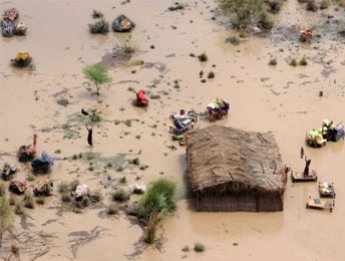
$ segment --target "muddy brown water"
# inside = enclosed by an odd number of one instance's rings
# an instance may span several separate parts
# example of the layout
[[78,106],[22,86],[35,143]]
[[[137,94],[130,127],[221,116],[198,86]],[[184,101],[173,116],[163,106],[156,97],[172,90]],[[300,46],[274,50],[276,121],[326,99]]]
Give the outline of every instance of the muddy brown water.
[[[342,39],[331,40],[324,36],[309,45],[302,45],[297,42],[299,28],[318,24],[318,13],[306,13],[296,1],[287,1],[276,20],[277,26],[266,38],[244,38],[238,47],[225,43],[225,38],[233,34],[223,23],[227,19],[221,18],[212,21],[214,1],[184,1],[190,5],[182,11],[169,12],[165,11],[174,1],[134,1],[124,4],[119,1],[84,1],[50,0],[4,1],[0,2],[1,11],[14,5],[20,12],[20,20],[30,26],[26,37],[0,38],[0,87],[2,98],[0,109],[1,125],[0,131],[1,151],[9,152],[12,156],[2,155],[0,161],[16,162],[14,155],[20,145],[30,143],[33,130],[39,134],[38,151],[44,150],[56,157],[70,157],[75,154],[90,152],[101,153],[105,157],[111,157],[120,153],[140,153],[140,161],[150,167],[143,171],[136,168],[121,173],[111,170],[107,173],[116,179],[126,175],[129,185],[138,177],[147,183],[161,176],[172,178],[178,185],[178,211],[163,222],[163,237],[159,247],[145,247],[140,241],[142,229],[122,214],[115,218],[101,218],[98,213],[103,209],[90,209],[81,214],[66,212],[58,216],[59,198],[57,193],[42,207],[27,211],[30,216],[28,229],[38,243],[33,245],[32,250],[22,249],[22,260],[30,260],[36,256],[38,260],[175,260],[183,259],[200,260],[344,260],[343,244],[345,237],[343,222],[345,191],[344,142],[330,143],[323,149],[306,148],[304,144],[305,131],[319,126],[324,116],[339,122],[345,120],[344,103],[344,48]],[[317,169],[321,180],[335,181],[337,196],[333,214],[304,209],[308,195],[317,195],[317,184],[292,184],[289,180],[284,198],[284,211],[279,213],[197,213],[189,209],[184,191],[185,153],[183,147],[173,151],[167,147],[174,144],[168,134],[169,115],[181,108],[192,108],[202,112],[209,100],[218,96],[231,102],[231,111],[228,119],[215,123],[255,131],[272,131],[279,145],[283,161],[294,169],[302,169],[305,163],[299,158],[301,145],[312,159],[311,167]],[[138,24],[132,34],[131,45],[138,50],[131,59],[161,66],[131,66],[110,68],[112,83],[103,87],[99,99],[87,90],[89,86],[81,71],[86,64],[97,63],[117,45],[124,43],[124,35],[110,32],[106,35],[89,35],[87,24],[93,21],[91,14],[93,9],[101,10],[109,22],[123,12]],[[87,170],[87,161],[56,160],[50,177],[57,183],[78,178],[94,189],[100,189],[105,197],[104,202],[108,205],[110,191],[100,184],[101,176]],[[82,122],[75,123],[74,130],[80,133],[80,139],[63,139],[65,132],[61,127],[69,115],[79,112],[82,108],[99,110],[105,121],[94,126],[94,147],[90,150],[86,141],[87,134]],[[131,106],[134,95],[128,87],[150,89],[151,93],[160,95],[160,99],[152,99],[147,111]],[[32,55],[35,66],[33,71],[20,71],[9,66],[9,61],[18,51],[27,51]],[[181,252],[184,245],[192,248],[197,241],[207,246],[205,253]],[[309,66],[292,67],[287,64],[293,57],[299,61],[305,55]],[[207,75],[212,70],[216,77],[202,83],[198,75],[201,70]],[[38,235],[41,230],[53,236],[43,248],[40,242],[44,239]],[[205,64],[190,55],[206,52],[209,58]],[[24,178],[31,171],[21,164],[17,178]],[[331,8],[321,12],[343,18],[342,13]],[[277,67],[267,66],[271,56],[278,60]],[[130,127],[114,122],[135,119]],[[59,98],[69,99],[66,107],[57,104]],[[18,217],[16,221],[18,233],[23,230]],[[211,124],[200,120],[198,128]],[[46,133],[39,130],[59,126]],[[320,90],[324,91],[324,98],[317,97]],[[175,79],[181,88],[173,88]],[[58,149],[62,150],[60,154],[53,153]]]

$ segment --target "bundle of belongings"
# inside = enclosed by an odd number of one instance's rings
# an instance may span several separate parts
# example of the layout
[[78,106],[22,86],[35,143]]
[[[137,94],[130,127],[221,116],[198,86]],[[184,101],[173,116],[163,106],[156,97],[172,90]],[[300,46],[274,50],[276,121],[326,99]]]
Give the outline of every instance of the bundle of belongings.
[[31,56],[30,55],[28,52],[17,52],[16,56],[15,57],[11,59],[11,62],[14,67],[18,67],[20,68],[25,67],[31,64],[32,60]]
[[327,139],[327,141],[333,141],[335,142],[341,139],[344,139],[345,132],[344,131],[344,126],[341,124],[334,124],[333,121],[326,118],[325,118],[322,123],[322,134],[325,139]]
[[23,194],[25,192],[26,188],[26,181],[24,180],[14,180],[10,182],[9,189],[12,192],[18,194]]
[[149,101],[145,94],[145,91],[141,89],[142,90],[139,90],[136,94],[136,105],[139,106],[144,107],[148,106]]
[[132,30],[135,26],[135,24],[128,18],[124,15],[120,15],[120,16],[116,18],[113,22],[112,28],[114,32],[128,32],[132,31]]
[[46,179],[42,182],[39,182],[35,187],[33,190],[35,196],[49,196],[51,193],[53,189],[53,182],[48,179]]
[[81,200],[83,197],[84,196],[88,195],[89,191],[89,189],[87,185],[85,184],[79,184],[76,188],[74,192],[72,192],[72,196],[74,196],[76,200]]
[[50,169],[51,165],[53,165],[54,159],[48,155],[44,150],[41,155],[41,158],[37,159],[34,159],[31,163],[32,168],[34,173],[47,173]]
[[32,160],[36,154],[36,152],[37,136],[35,133],[33,136],[33,140],[32,145],[23,145],[19,147],[17,154],[18,160],[23,163],[28,162]]
[[15,35],[25,35],[28,28],[28,26],[23,23],[16,23],[16,21],[18,17],[18,11],[14,8],[6,10],[5,10],[1,24],[2,26],[2,32],[3,36],[7,37],[11,37]]
[[17,167],[13,164],[9,164],[11,163],[6,162],[3,167],[2,171],[1,172],[1,176],[3,180],[9,180],[17,170]]
[[228,112],[230,108],[230,104],[222,99],[216,98],[207,105],[207,111],[210,121],[213,121],[217,119],[221,119],[225,116],[228,115]]
[[307,30],[302,30],[300,33],[300,41],[303,42],[310,42],[312,40],[313,34],[313,30],[311,29],[305,29]]

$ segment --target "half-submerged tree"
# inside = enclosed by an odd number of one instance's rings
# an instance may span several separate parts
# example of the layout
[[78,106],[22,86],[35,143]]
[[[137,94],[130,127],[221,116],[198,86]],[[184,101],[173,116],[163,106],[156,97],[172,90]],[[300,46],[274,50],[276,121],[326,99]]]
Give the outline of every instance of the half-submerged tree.
[[108,73],[107,68],[103,65],[97,64],[93,64],[95,65],[90,65],[84,68],[83,72],[84,72],[85,77],[89,79],[91,81],[96,85],[96,92],[98,96],[100,91],[101,85],[107,83],[111,81],[111,79],[108,75]]
[[160,179],[153,182],[147,191],[142,198],[139,203],[139,217],[141,217],[146,225],[146,229],[144,237],[144,241],[149,244],[151,244],[155,241],[156,229],[159,222],[165,215],[172,212],[176,209],[175,196],[175,183],[169,180],[165,179]]
[[4,236],[5,232],[10,232],[14,218],[12,210],[8,202],[4,197],[0,197],[0,253],[1,251],[2,244],[3,238],[3,234]]

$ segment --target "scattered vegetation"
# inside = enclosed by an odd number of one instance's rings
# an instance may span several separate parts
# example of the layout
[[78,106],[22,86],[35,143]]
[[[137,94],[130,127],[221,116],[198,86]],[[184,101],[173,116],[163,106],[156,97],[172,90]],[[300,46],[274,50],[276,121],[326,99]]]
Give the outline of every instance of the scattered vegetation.
[[328,0],[322,0],[320,4],[320,8],[321,10],[326,9],[328,9],[330,5],[330,1]]
[[204,252],[206,248],[205,247],[202,243],[196,243],[194,246],[194,251],[197,252]]
[[269,8],[268,11],[275,14],[279,13],[280,10],[282,5],[282,0],[271,0],[267,1],[267,4]]
[[289,64],[290,66],[294,66],[294,67],[298,65],[297,61],[295,60],[297,59],[292,59]]
[[15,197],[11,194],[9,198],[9,204],[12,206],[14,206],[16,203]]
[[104,17],[103,13],[97,10],[93,10],[92,17],[95,19]]
[[226,41],[226,42],[230,43],[234,45],[238,45],[240,42],[240,40],[235,36],[231,36],[227,38]]
[[198,58],[200,62],[204,62],[208,61],[208,57],[205,52],[201,54],[198,56]]
[[277,60],[275,58],[271,58],[269,62],[269,65],[272,66],[276,66],[277,64]]
[[299,65],[304,66],[306,66],[308,64],[306,58],[304,57],[299,61]]
[[37,198],[36,199],[36,203],[40,205],[43,205],[45,202],[45,197],[39,197]]
[[316,12],[318,9],[317,5],[315,0],[308,0],[307,2],[306,9],[307,11],[311,11]]
[[29,174],[26,178],[27,181],[31,181],[31,182],[35,180],[35,175],[31,174]]
[[190,250],[191,249],[187,246],[184,246],[182,249],[183,252],[189,252]]
[[96,112],[92,112],[89,114],[89,118],[92,123],[97,123],[101,121],[102,121],[102,117],[97,113]]
[[169,7],[168,10],[171,11],[183,10],[185,7],[185,6],[177,2],[176,1],[175,5]]
[[67,182],[63,182],[58,185],[58,191],[61,195],[61,201],[64,203],[68,203],[72,201],[72,199],[71,192],[75,191],[76,187],[79,185],[79,181],[78,180],[74,180],[69,183]]
[[83,72],[84,72],[85,77],[92,81],[95,85],[96,87],[96,92],[98,96],[100,91],[101,85],[107,83],[111,81],[111,79],[108,75],[108,72],[106,67],[102,65],[98,64],[93,64],[95,65],[90,65],[84,68]]
[[7,201],[4,197],[0,197],[0,249],[1,249],[3,238],[3,236],[5,232],[9,232],[12,228],[12,224],[14,220],[12,209]]
[[93,203],[97,203],[101,201],[102,201],[103,197],[100,191],[93,191],[95,192],[91,192],[89,196],[91,202]]
[[159,179],[151,184],[151,185],[147,191],[141,199],[139,203],[139,216],[144,222],[147,225],[144,237],[144,241],[148,244],[153,244],[156,234],[156,229],[159,222],[165,214],[173,212],[176,208],[175,197],[175,183],[169,180],[165,179]]
[[16,215],[21,216],[25,215],[25,211],[20,203],[17,203],[15,207],[14,212]]
[[15,244],[11,244],[10,249],[11,252],[14,256],[19,257],[19,249],[18,245]]
[[28,193],[27,192],[24,196],[23,203],[24,207],[31,209],[35,208],[34,207],[34,200],[32,195]]
[[64,203],[68,203],[72,201],[71,195],[68,193],[63,193],[61,196],[61,201]]
[[60,183],[58,187],[58,191],[61,195],[62,207],[67,210],[73,211],[75,213],[82,213],[81,209],[83,209],[89,206],[94,205],[102,201],[103,197],[100,191],[89,191],[85,194],[84,194],[79,197],[74,196],[72,192],[75,192],[78,185],[79,185],[79,181],[78,180],[74,180],[69,183],[65,182]]
[[273,21],[268,17],[266,9],[272,13],[278,13],[282,5],[282,0],[271,0],[267,1],[259,0],[222,0],[220,6],[224,11],[229,11],[234,14],[231,21],[234,28],[241,31],[248,29],[249,25],[256,24],[261,28],[267,30],[271,29],[273,26]]
[[93,24],[89,24],[89,29],[92,34],[105,34],[109,32],[109,23],[104,19],[99,19],[101,20],[97,21]]
[[110,205],[109,205],[106,211],[107,215],[115,215],[117,214],[119,209],[117,205],[113,203]]
[[216,77],[215,76],[214,72],[211,71],[211,73],[210,71],[207,77],[208,79],[212,79]]
[[120,189],[116,191],[112,194],[112,200],[114,201],[121,202],[121,203],[126,201],[129,200],[130,196],[130,194],[126,191],[124,189]]
[[269,17],[267,13],[263,12],[259,15],[258,26],[258,27],[266,30],[269,30],[273,28],[273,22]]
[[0,197],[4,197],[6,193],[5,183],[4,185],[4,183],[0,183]]

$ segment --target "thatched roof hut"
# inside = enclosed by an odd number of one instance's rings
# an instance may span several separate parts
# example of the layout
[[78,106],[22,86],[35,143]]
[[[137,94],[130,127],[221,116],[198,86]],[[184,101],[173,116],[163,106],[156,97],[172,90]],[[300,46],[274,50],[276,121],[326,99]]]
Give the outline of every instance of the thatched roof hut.
[[192,190],[195,195],[196,209],[200,211],[279,211],[283,210],[283,193],[285,188],[287,177],[282,162],[278,147],[272,134],[266,133],[248,132],[228,127],[213,125],[206,128],[189,132],[186,138],[187,150],[187,162],[188,166],[187,173],[189,182]]

